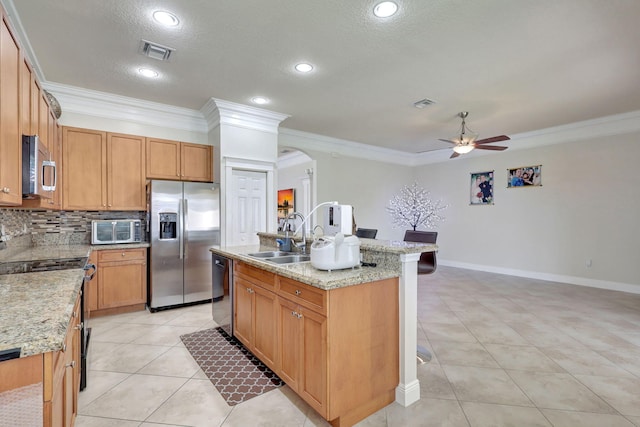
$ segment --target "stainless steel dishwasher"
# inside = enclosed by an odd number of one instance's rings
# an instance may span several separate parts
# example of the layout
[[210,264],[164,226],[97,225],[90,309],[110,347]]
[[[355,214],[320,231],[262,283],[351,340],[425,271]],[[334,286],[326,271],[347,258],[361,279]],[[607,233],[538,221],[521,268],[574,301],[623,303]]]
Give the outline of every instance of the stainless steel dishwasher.
[[[213,320],[221,326],[228,324],[230,329],[230,334],[233,334],[233,260],[229,258],[216,254],[212,254],[212,312]],[[228,298],[225,298],[225,289],[227,290]]]

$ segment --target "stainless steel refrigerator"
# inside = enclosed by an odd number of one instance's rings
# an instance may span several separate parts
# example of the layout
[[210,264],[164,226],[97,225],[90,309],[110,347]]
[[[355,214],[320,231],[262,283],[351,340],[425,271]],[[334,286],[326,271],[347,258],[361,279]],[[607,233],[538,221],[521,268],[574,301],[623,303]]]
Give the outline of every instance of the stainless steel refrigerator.
[[154,180],[150,182],[149,216],[150,244],[149,308],[153,311],[163,308],[210,300],[219,296],[212,296],[212,272],[210,246],[220,244],[219,184]]

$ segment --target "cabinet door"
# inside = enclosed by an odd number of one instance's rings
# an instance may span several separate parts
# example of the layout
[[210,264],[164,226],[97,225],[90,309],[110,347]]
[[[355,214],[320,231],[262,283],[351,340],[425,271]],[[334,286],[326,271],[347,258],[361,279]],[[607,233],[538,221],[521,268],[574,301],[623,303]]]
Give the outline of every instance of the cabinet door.
[[50,150],[49,124],[49,107],[46,96],[44,90],[40,89],[39,98],[38,131],[38,135],[42,143]]
[[63,127],[63,209],[68,210],[106,210],[106,133],[93,130]]
[[252,345],[252,350],[254,354],[268,366],[273,369],[276,369],[277,340],[277,307],[275,294],[258,286],[253,286],[253,321],[254,339]]
[[299,387],[301,350],[301,323],[298,317],[298,308],[297,304],[278,297],[278,315],[279,339],[278,343],[279,361],[278,375],[297,393]]
[[145,175],[145,138],[137,136],[107,133],[107,157],[108,161],[107,168],[108,210],[146,210]]
[[213,146],[197,144],[182,143],[181,148],[181,179],[187,181],[192,181],[213,182],[213,170],[212,166],[213,160]]
[[22,134],[28,135],[32,135],[35,133],[32,129],[32,106],[31,108],[32,100],[31,94],[32,84],[32,69],[26,57],[23,57],[21,63],[21,100],[20,113],[22,130]]
[[300,308],[299,312],[301,316],[300,320],[302,329],[301,356],[301,374],[298,392],[313,408],[321,414],[326,414],[327,390],[327,318],[319,314],[304,308]]
[[234,280],[234,334],[245,346],[250,347],[253,339],[252,319],[253,321],[252,297],[253,291],[251,283],[237,276]]
[[0,205],[20,206],[22,202],[21,173],[20,86],[21,60],[19,46],[9,29],[5,16],[1,14],[0,31]]
[[150,179],[160,179],[179,180],[181,175],[180,171],[181,165],[181,144],[176,141],[165,140],[152,138],[146,138],[146,176]]
[[101,263],[98,270],[99,298],[99,309],[111,308],[144,303],[146,302],[146,262],[139,260],[135,261]]

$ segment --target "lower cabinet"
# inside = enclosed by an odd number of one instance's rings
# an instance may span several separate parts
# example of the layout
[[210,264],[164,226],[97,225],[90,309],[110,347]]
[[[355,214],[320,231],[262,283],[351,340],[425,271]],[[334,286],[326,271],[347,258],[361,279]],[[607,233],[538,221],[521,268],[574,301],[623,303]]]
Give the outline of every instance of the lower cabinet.
[[238,262],[234,262],[234,334],[251,351],[266,364],[314,409],[334,426],[350,426],[394,401],[396,388],[399,382],[399,328],[398,279],[394,278],[328,290],[324,290]]
[[317,411],[322,414],[326,414],[327,368],[327,317],[285,299],[279,297],[279,352],[281,356],[279,374],[284,381]]
[[80,382],[80,336],[81,332],[80,319],[80,295],[75,304],[65,341],[62,350],[44,354],[43,393],[44,426],[69,427],[74,425],[78,409],[78,397]]
[[92,316],[144,309],[147,299],[147,248],[135,248],[133,249],[118,249],[93,251],[98,255],[91,257],[96,261],[97,273],[89,283],[89,293],[88,298],[90,311]]
[[234,281],[234,321],[235,335],[248,349],[274,371],[277,365],[276,354],[277,334],[276,321],[277,315],[276,294],[268,288],[273,288],[275,275],[266,275],[266,281],[257,280],[248,276],[243,276],[243,272],[247,274],[249,266],[245,266],[236,271],[237,276]]

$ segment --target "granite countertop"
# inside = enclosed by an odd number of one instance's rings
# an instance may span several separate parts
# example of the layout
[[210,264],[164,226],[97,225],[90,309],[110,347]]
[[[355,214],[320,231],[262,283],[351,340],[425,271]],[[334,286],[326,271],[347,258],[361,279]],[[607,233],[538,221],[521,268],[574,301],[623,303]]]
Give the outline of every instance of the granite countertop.
[[[386,279],[400,276],[400,272],[396,269],[377,267],[357,267],[350,269],[327,271],[317,269],[312,266],[310,262],[305,262],[286,264],[277,264],[248,256],[248,253],[270,250],[276,250],[272,247],[256,245],[247,245],[245,246],[215,246],[210,248],[210,252],[241,261],[288,278],[294,279],[321,289],[326,290]],[[361,249],[400,255],[410,253],[418,253],[435,250],[436,246],[403,242],[378,241],[371,239],[361,239]]]
[[63,344],[75,302],[81,288],[84,270],[80,269],[0,275],[0,299],[2,306],[0,313],[0,350],[15,348],[22,348],[21,357],[47,352],[60,350]]

